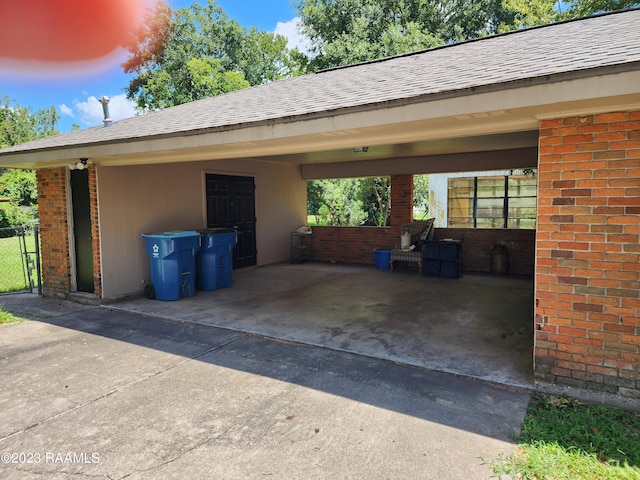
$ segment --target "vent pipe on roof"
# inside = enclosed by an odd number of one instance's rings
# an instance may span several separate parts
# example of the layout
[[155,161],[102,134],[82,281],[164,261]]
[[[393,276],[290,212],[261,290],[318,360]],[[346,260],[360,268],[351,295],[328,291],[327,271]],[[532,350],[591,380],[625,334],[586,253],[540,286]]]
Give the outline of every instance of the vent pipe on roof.
[[102,96],[99,100],[103,107],[104,118],[103,122],[105,127],[108,127],[112,125],[112,121],[110,117],[109,111],[108,104],[110,100],[108,96]]

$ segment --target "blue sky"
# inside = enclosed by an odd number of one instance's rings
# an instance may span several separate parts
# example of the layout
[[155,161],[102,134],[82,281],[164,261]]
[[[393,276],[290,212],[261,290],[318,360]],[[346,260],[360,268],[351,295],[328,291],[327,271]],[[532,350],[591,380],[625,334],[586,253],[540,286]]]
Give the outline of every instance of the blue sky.
[[[58,72],[40,69],[36,74],[0,66],[0,96],[7,96],[24,107],[31,107],[34,111],[45,107],[55,106],[61,118],[58,127],[61,132],[69,131],[74,123],[83,128],[102,124],[102,108],[97,99],[103,95],[110,96],[110,115],[115,120],[134,115],[133,105],[125,98],[124,90],[129,78],[122,71],[120,64],[125,58],[126,54],[112,56],[103,60],[104,66],[89,72]],[[235,19],[244,27],[256,27],[263,30],[276,31],[295,41],[295,11],[291,0],[218,0],[218,5],[222,7],[229,17]],[[189,6],[196,0],[167,0],[173,9]],[[202,4],[207,0],[198,0]]]

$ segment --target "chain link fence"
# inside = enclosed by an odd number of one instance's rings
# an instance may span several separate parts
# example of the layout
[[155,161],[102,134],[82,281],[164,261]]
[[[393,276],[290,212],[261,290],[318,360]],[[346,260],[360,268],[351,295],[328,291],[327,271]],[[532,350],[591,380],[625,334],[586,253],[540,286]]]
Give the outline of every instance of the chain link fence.
[[41,288],[39,236],[39,228],[37,224],[31,229],[26,229],[22,227],[0,228],[0,294],[26,292],[42,294]]

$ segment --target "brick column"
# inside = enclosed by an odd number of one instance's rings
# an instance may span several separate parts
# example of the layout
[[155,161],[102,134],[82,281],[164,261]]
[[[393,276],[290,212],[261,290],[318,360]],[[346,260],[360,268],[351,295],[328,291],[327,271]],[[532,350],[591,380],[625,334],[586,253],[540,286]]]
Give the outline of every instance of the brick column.
[[537,379],[640,399],[640,112],[620,112],[598,115],[541,121],[540,135],[537,238],[536,242],[535,373]]
[[413,175],[409,174],[391,175],[391,226],[395,226],[399,227],[404,223],[412,222],[413,216]]
[[[67,297],[72,287],[71,261],[70,257],[68,205],[70,192],[68,190],[67,172],[65,167],[58,168],[37,169],[38,197],[42,263],[43,295],[54,297]],[[91,216],[91,225],[93,256],[94,280],[94,297],[98,299],[102,298],[99,225],[96,166],[90,164],[88,173]]]
[[43,293],[45,296],[62,297],[67,295],[71,289],[71,273],[69,251],[69,243],[67,197],[67,173],[65,167],[60,168],[38,169],[36,172],[38,188],[38,199],[42,265]]

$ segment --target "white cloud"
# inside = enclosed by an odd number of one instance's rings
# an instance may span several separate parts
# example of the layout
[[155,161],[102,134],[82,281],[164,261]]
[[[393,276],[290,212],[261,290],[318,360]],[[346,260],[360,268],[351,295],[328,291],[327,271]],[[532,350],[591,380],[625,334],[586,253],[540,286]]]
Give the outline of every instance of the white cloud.
[[65,104],[62,104],[58,106],[62,114],[73,118],[74,116],[73,109]]
[[85,101],[75,101],[74,104],[75,108],[80,111],[82,124],[93,126],[98,124],[102,121],[103,117],[102,105],[99,102],[95,96],[91,96]]
[[[82,123],[88,126],[93,126],[101,124],[104,118],[102,105],[95,96],[89,96],[86,101],[74,101],[74,106],[80,113],[80,119]],[[137,112],[135,103],[127,99],[126,94],[120,94],[110,97],[109,110],[110,118],[115,121],[134,116]]]
[[300,33],[301,22],[299,17],[296,17],[287,22],[278,22],[274,31],[277,34],[285,36],[288,40],[287,46],[290,48],[298,48],[301,52],[306,53],[310,52],[311,44],[309,38]]

